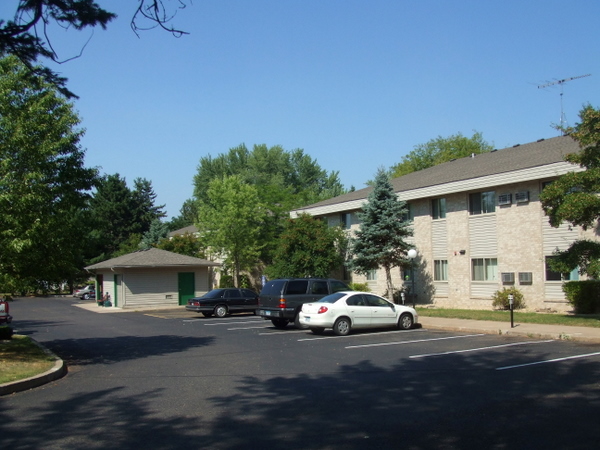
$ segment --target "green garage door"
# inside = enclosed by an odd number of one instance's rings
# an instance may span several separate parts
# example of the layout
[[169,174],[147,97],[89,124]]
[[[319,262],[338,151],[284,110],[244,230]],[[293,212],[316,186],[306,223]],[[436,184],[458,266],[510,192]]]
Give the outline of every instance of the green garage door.
[[178,273],[178,281],[179,301],[179,305],[186,305],[189,299],[193,298],[195,295],[195,274],[192,272],[185,272],[183,273]]

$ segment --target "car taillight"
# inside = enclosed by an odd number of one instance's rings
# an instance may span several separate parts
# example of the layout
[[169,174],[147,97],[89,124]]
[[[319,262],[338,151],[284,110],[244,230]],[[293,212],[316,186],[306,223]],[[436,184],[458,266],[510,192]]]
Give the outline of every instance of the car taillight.
[[279,303],[279,308],[285,308],[286,306],[286,300],[284,298],[280,298]]
[[318,311],[318,314],[320,314],[324,313],[328,311],[328,308],[325,306],[321,306]]

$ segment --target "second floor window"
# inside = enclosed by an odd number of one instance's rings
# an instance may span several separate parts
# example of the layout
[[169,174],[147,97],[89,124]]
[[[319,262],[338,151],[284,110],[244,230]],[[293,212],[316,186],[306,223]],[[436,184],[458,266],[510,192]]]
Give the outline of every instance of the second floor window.
[[471,215],[483,214],[487,213],[491,213],[495,212],[495,191],[489,191],[485,192],[481,192],[475,193],[470,194],[469,199],[469,211]]
[[340,215],[340,220],[341,224],[344,229],[350,229],[352,224],[352,214],[350,213],[343,213],[341,214]]
[[441,219],[446,218],[446,199],[444,198],[439,198],[437,199],[433,199],[432,202],[432,218],[435,219]]
[[498,275],[497,258],[477,258],[472,260],[472,281],[498,281]]

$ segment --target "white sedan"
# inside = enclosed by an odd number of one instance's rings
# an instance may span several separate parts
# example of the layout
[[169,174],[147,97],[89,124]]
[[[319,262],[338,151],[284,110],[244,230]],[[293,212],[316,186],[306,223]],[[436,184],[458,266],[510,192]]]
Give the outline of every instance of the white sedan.
[[394,304],[379,296],[371,293],[363,292],[349,291],[345,292],[338,292],[324,297],[318,301],[304,304],[299,315],[299,322],[304,327],[308,327],[314,334],[321,334],[325,328],[332,328],[335,334],[341,336],[348,335],[352,329],[394,327],[405,330],[410,329],[418,322],[418,315],[415,309],[401,305]]

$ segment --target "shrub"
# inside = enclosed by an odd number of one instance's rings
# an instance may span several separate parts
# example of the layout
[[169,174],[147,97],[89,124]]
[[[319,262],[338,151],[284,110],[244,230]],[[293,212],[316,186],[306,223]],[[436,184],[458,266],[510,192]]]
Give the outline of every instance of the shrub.
[[585,280],[583,281],[572,281],[564,283],[562,288],[569,302],[573,307],[576,314],[591,314],[600,313],[600,280]]
[[12,338],[13,334],[13,329],[9,326],[0,326],[0,340],[9,340]]
[[355,291],[370,292],[370,290],[368,286],[368,283],[349,283],[349,287],[353,290]]
[[525,308],[524,298],[522,293],[515,287],[511,287],[507,288],[506,287],[501,290],[495,292],[492,296],[493,301],[492,305],[494,309],[506,310],[510,310],[509,295],[513,294],[513,309],[521,309]]

